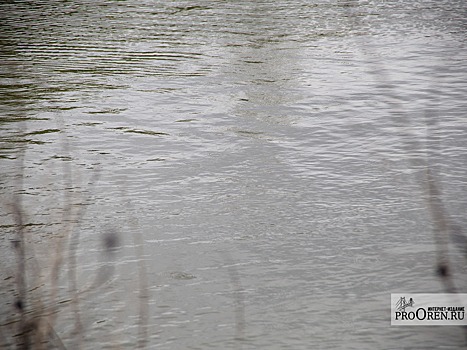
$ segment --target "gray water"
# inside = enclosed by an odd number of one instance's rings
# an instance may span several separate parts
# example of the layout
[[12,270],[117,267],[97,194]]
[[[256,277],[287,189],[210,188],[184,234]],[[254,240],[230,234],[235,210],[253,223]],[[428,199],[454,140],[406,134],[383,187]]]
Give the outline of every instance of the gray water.
[[[390,293],[432,293],[445,291],[441,280],[435,275],[436,251],[425,176],[427,168],[434,173],[446,214],[466,233],[467,187],[467,53],[466,46],[467,4],[463,0],[421,1],[85,1],[76,1],[14,1],[0,3],[0,104],[1,272],[0,296],[2,300],[0,339],[6,348],[13,347],[18,315],[14,307],[16,263],[11,241],[15,239],[14,213],[10,204],[21,198],[26,229],[28,308],[32,314],[40,299],[46,306],[50,291],[50,274],[60,237],[80,238],[75,245],[65,245],[58,300],[61,304],[54,329],[67,348],[77,347],[69,283],[69,253],[76,255],[77,288],[82,292],[79,303],[83,348],[135,348],[142,337],[150,349],[458,349],[464,346],[464,331],[458,327],[390,327]],[[455,245],[450,245],[449,254],[457,287],[465,292],[465,261]],[[115,251],[101,244],[110,233],[117,238]]]

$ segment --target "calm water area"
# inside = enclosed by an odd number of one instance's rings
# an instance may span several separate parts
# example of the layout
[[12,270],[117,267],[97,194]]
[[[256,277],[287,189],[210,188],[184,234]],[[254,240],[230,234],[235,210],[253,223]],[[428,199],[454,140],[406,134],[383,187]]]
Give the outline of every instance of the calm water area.
[[[133,349],[144,343],[150,349],[456,349],[465,347],[465,331],[459,327],[398,327],[390,325],[390,293],[443,293],[444,285],[436,274],[436,251],[426,174],[428,168],[434,175],[446,216],[467,234],[467,4],[464,0],[412,1],[383,0],[173,1],[127,0],[115,1],[11,1],[0,2],[0,345],[14,349],[17,337],[17,261],[13,246],[18,228],[14,210],[21,203],[26,252],[27,314],[45,313],[57,303],[54,331],[68,349]],[[466,293],[466,262],[459,247],[450,242],[448,253],[456,286]],[[60,266],[56,299],[52,299],[52,266]],[[78,314],[82,328],[79,337],[74,332]]]

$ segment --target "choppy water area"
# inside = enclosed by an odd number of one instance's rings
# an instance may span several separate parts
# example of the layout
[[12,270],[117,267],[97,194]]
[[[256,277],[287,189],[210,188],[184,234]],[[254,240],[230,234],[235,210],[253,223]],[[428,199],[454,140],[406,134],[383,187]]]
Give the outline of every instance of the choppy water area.
[[[72,239],[60,249],[64,255],[57,291],[58,307],[55,331],[66,346],[73,349],[80,340],[83,348],[135,348],[143,338],[150,349],[457,349],[464,345],[464,331],[457,327],[390,327],[390,292],[432,293],[445,291],[435,272],[436,250],[426,180],[427,168],[433,173],[441,193],[436,198],[456,225],[467,234],[467,163],[466,2],[460,1],[133,1],[14,1],[0,4],[0,106],[1,227],[1,341],[6,346],[13,346],[18,311],[14,308],[17,267],[11,241],[15,239],[14,193],[22,200],[27,248],[28,313],[50,308],[50,274],[57,261],[55,244],[63,237]],[[449,254],[457,287],[465,292],[465,261],[457,246],[450,244]],[[82,329],[79,337],[73,332],[78,314]],[[71,301],[75,290],[81,291],[78,305]]]

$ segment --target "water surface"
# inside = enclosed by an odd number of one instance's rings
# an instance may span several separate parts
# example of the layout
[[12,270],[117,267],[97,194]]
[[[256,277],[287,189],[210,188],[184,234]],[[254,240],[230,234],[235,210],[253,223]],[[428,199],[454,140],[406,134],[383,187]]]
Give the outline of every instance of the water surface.
[[[467,202],[466,85],[466,6],[464,1],[197,1],[108,1],[99,3],[46,1],[33,2],[16,1],[0,5],[1,82],[0,148],[2,220],[2,342],[11,346],[17,314],[13,307],[16,269],[11,242],[15,236],[14,215],[9,205],[20,192],[27,227],[29,310],[37,308],[37,300],[49,300],[51,267],[55,261],[54,244],[62,236],[79,237],[79,244],[64,247],[65,258],[70,251],[76,253],[78,290],[84,290],[79,305],[85,348],[136,347],[142,328],[149,348],[172,349],[439,349],[457,349],[465,343],[463,331],[457,327],[409,328],[390,327],[390,292],[428,293],[445,291],[435,274],[436,250],[426,184],[426,169],[433,171],[447,216],[465,231]],[[62,270],[58,298],[62,304],[55,329],[65,344],[72,348],[77,340],[72,332],[75,320],[68,289],[70,264],[66,257]],[[457,286],[465,289],[465,261],[455,246],[449,248]],[[110,231],[119,235],[116,252],[102,244]],[[69,220],[79,222],[69,233]]]

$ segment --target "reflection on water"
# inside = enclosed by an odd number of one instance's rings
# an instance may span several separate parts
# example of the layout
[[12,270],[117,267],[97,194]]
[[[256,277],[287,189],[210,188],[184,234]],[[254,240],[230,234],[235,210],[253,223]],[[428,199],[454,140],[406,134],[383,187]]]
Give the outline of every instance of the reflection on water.
[[[73,348],[156,346],[163,349],[283,349],[383,349],[389,341],[396,348],[459,348],[465,339],[461,328],[407,330],[389,326],[390,292],[441,292],[445,286],[434,273],[439,246],[450,260],[456,287],[465,290],[465,262],[460,249],[466,209],[466,53],[465,48],[466,6],[464,1],[363,2],[353,1],[197,1],[126,1],[103,2],[15,1],[0,4],[0,136],[2,256],[0,295],[4,301],[0,327],[0,341],[10,347],[22,337],[16,336],[20,319],[17,300],[18,270],[11,242],[17,240],[18,217],[10,204],[22,199],[26,255],[26,284],[25,319],[53,321],[55,332],[50,341]],[[433,233],[445,224],[456,229],[456,246],[435,240]]]

